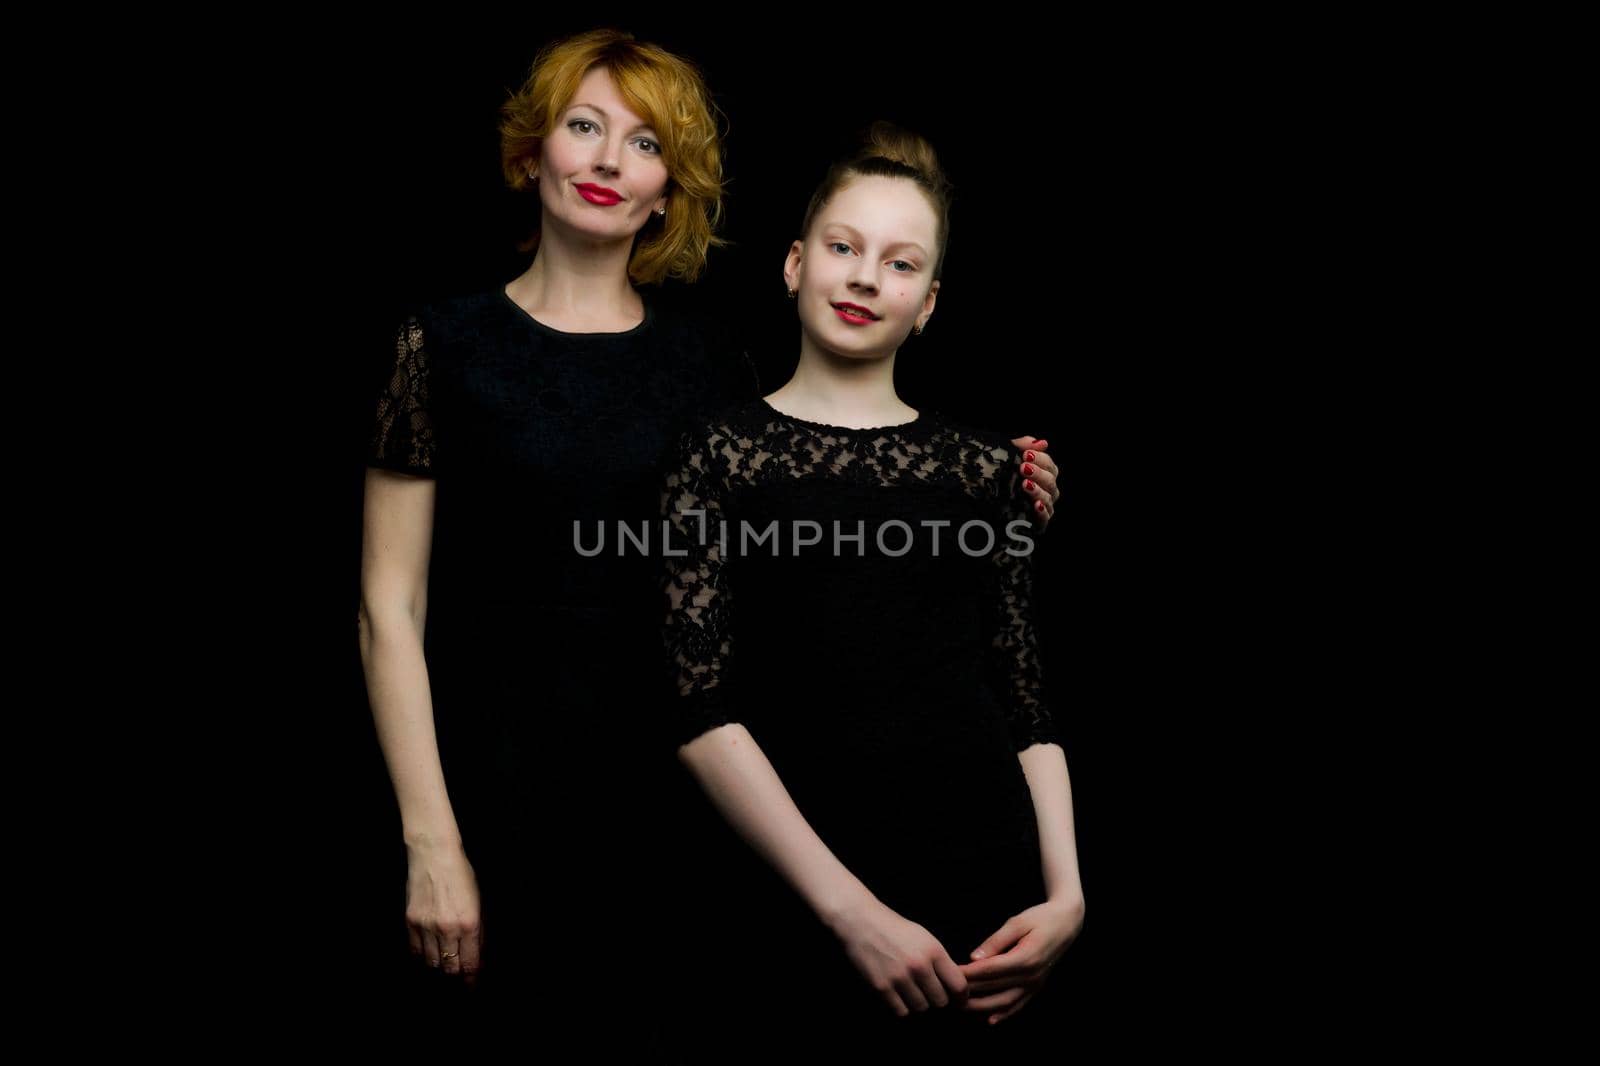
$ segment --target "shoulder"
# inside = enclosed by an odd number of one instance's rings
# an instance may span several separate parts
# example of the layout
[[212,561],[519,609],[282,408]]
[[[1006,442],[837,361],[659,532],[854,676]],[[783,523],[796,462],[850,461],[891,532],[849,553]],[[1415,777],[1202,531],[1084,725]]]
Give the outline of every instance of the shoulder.
[[972,424],[936,411],[925,412],[923,420],[929,423],[928,438],[936,459],[945,465],[972,496],[989,501],[997,507],[1012,509],[1022,494],[1021,451],[1000,431]]
[[767,421],[763,416],[766,407],[759,400],[740,402],[716,408],[708,414],[698,415],[684,422],[677,440],[676,451],[679,464],[728,475],[747,468],[754,456],[762,450],[768,433]]
[[981,471],[989,471],[1003,480],[1005,475],[1021,461],[1021,452],[1003,432],[966,422],[937,409],[926,409],[923,418],[928,423],[927,432],[947,452],[979,467]]
[[698,304],[691,295],[680,289],[658,285],[642,285],[635,289],[655,318],[657,324],[676,329],[685,329],[694,326],[702,316]]
[[480,332],[486,323],[504,315],[504,293],[496,289],[415,300],[407,303],[398,315],[398,326],[401,331],[418,336],[425,342],[446,342],[464,333]]
[[718,446],[733,442],[750,441],[765,435],[770,413],[762,401],[757,399],[740,401],[723,405],[690,420],[685,436],[705,445]]
[[692,296],[678,289],[655,286],[643,286],[637,289],[651,319],[651,331],[657,343],[693,351],[718,349],[728,332],[727,327]]
[[637,291],[656,317],[659,324],[675,329],[700,333],[721,331],[722,318],[712,313],[708,301],[685,286],[681,285],[645,285],[638,287]]

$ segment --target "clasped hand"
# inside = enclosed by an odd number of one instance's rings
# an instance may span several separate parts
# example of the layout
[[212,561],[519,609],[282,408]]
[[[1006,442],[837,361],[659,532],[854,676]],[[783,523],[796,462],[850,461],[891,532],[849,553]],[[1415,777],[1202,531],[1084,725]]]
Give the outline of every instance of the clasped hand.
[[950,1005],[966,1011],[990,1013],[989,1022],[994,1025],[1018,1012],[1032,997],[1081,930],[1084,908],[1081,898],[1070,901],[1047,901],[1013,916],[973,951],[971,962],[957,966],[940,943],[927,929],[877,900],[844,917],[838,930],[850,960],[895,1014],[902,1016]]

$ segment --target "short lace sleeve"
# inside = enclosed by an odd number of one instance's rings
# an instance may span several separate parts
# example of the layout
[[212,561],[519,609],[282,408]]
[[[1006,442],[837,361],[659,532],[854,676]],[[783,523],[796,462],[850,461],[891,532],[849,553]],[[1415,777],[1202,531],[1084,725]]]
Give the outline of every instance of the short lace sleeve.
[[415,314],[407,317],[396,330],[394,359],[379,394],[366,460],[368,465],[424,477],[435,477],[435,441],[433,412],[430,405],[429,354],[423,323]]
[[1032,600],[1034,566],[1040,538],[1031,516],[1031,502],[1021,488],[1020,453],[1008,447],[1009,491],[1005,517],[1007,523],[992,559],[997,575],[992,665],[997,689],[1017,752],[1040,743],[1061,743],[1054,717],[1045,699]]
[[664,642],[670,675],[676,680],[676,706],[669,728],[674,742],[680,746],[715,727],[737,720],[728,698],[726,670],[731,656],[729,621],[732,606],[722,532],[727,513],[727,477],[716,454],[715,437],[703,429],[682,434],[664,475],[660,500],[667,535],[663,561],[665,601]]

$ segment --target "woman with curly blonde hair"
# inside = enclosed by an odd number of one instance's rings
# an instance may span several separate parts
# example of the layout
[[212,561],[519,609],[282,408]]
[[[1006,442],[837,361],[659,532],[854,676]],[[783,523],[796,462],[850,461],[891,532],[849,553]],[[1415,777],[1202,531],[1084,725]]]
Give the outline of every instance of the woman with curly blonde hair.
[[[712,316],[693,312],[656,289],[665,279],[695,280],[721,239],[722,155],[712,98],[693,63],[624,32],[604,28],[557,41],[540,50],[527,81],[502,107],[502,166],[509,186],[538,196],[539,225],[529,268],[500,287],[422,305],[400,322],[366,457],[358,635],[370,705],[399,810],[407,867],[405,922],[412,950],[443,983],[498,989],[515,1005],[559,991],[556,1013],[565,1019],[610,1015],[618,985],[646,981],[635,963],[661,944],[660,920],[649,918],[650,880],[673,858],[656,798],[679,770],[652,744],[663,684],[655,668],[659,600],[650,557],[657,467],[687,418],[760,394],[751,361]],[[1037,455],[1041,521],[1053,503],[1054,466]]]

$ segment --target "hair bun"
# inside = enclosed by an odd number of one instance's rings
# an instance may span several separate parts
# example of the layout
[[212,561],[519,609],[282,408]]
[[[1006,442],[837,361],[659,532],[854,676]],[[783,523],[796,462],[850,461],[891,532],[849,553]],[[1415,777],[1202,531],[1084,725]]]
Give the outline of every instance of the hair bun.
[[950,185],[931,143],[920,135],[887,120],[880,119],[872,122],[860,135],[860,147],[853,161],[860,162],[875,158],[885,159],[913,170],[934,189],[946,194]]

